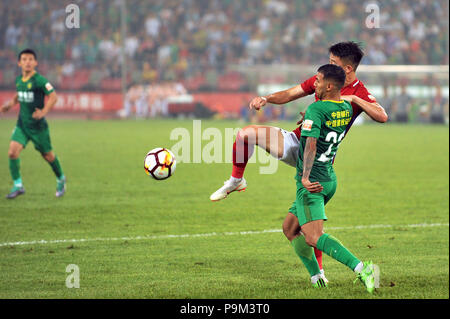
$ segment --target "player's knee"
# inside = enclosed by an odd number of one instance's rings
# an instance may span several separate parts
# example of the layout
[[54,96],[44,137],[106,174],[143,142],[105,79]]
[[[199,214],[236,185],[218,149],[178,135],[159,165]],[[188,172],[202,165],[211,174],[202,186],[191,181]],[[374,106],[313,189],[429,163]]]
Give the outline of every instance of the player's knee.
[[315,242],[312,236],[305,236],[305,242],[310,246],[315,246]]
[[238,138],[242,139],[244,141],[248,142],[249,140],[253,140],[256,136],[256,128],[252,125],[245,127],[238,132]]
[[316,247],[317,241],[319,237],[317,234],[311,233],[307,233],[303,235],[305,236],[305,241],[309,246]]
[[282,226],[283,232],[286,237],[289,241],[292,241],[294,238],[300,234],[300,228],[295,226],[290,218],[289,217],[285,219]]
[[46,161],[51,163],[52,162],[55,160],[55,156],[54,156],[53,152],[48,152],[50,153],[41,153],[42,156]]
[[8,151],[8,157],[11,159],[17,159],[19,157],[20,151],[13,148],[10,148]]
[[286,238],[290,241],[293,239],[292,232],[285,221],[282,226],[283,232]]
[[280,147],[278,147],[277,155],[278,159],[282,159],[284,154],[284,150],[280,149]]

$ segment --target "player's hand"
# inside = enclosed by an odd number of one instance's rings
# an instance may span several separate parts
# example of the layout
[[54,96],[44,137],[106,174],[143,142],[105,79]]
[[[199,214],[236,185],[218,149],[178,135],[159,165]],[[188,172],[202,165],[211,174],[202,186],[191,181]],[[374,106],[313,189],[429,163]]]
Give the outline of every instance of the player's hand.
[[295,124],[300,125],[303,123],[305,115],[305,112],[300,112],[301,119]]
[[353,101],[353,99],[354,95],[342,95],[341,98],[342,99],[350,103],[354,102]]
[[33,119],[34,119],[38,120],[43,118],[46,115],[45,112],[40,109],[36,108],[35,109],[35,110],[32,115]]
[[7,102],[3,104],[0,108],[0,113],[2,113],[7,112],[10,108],[9,103]]
[[266,100],[261,97],[257,97],[253,98],[249,105],[249,109],[253,109],[260,110],[267,102],[267,100]]
[[311,193],[319,193],[323,190],[323,186],[318,182],[310,182],[309,179],[303,179],[302,177],[302,183],[305,188]]

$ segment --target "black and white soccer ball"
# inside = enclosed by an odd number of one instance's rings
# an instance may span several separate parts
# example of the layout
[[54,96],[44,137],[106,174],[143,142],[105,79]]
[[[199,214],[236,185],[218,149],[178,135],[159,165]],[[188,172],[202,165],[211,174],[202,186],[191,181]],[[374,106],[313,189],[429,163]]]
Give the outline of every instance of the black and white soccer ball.
[[155,148],[148,152],[145,158],[144,163],[144,167],[146,174],[157,180],[163,180],[168,178],[173,175],[176,168],[176,160],[174,155],[169,149],[165,148]]

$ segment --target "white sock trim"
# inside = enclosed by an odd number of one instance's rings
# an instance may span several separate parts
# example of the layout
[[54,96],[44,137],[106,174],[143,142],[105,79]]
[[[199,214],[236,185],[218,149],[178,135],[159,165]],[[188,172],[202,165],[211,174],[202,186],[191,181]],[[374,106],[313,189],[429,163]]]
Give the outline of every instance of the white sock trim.
[[317,274],[311,277],[311,283],[314,284],[321,278],[321,274],[319,274],[321,273]]
[[232,176],[231,176],[229,180],[231,182],[234,184],[236,184],[242,181],[242,178],[236,178]]
[[362,262],[358,263],[358,265],[354,268],[354,272],[359,273],[362,271],[363,267],[363,263]]

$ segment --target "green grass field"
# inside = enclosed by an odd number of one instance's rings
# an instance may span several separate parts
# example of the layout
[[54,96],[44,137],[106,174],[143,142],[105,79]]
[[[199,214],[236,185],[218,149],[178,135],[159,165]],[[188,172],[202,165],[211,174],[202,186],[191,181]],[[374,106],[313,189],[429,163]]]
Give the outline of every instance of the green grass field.
[[[27,194],[11,201],[4,198],[11,186],[7,155],[9,140],[15,121],[3,118],[0,122],[0,231],[0,298],[375,298],[449,298],[449,130],[447,126],[425,126],[367,125],[353,128],[341,146],[336,159],[335,168],[338,178],[338,190],[327,208],[326,231],[337,237],[362,260],[372,259],[380,268],[380,287],[373,296],[366,293],[361,284],[353,284],[354,273],[324,254],[324,267],[330,283],[329,289],[319,290],[311,288],[308,274],[281,231],[282,222],[295,196],[294,169],[280,162],[276,174],[264,175],[259,173],[260,164],[249,164],[246,175],[249,186],[245,192],[231,194],[228,199],[215,203],[209,202],[209,195],[219,187],[231,172],[231,164],[199,164],[179,163],[174,176],[165,181],[153,181],[144,173],[143,160],[147,151],[158,146],[171,147],[177,142],[170,140],[170,132],[177,127],[192,129],[192,121],[159,120],[153,121],[115,121],[49,120],[53,145],[68,180],[68,191],[62,199],[55,198],[55,176],[30,143],[21,156],[22,175]],[[80,269],[80,289],[66,288],[66,266],[75,263]],[[215,127],[220,129],[242,127],[242,123],[227,121],[202,121],[202,128]],[[292,123],[275,123],[287,129],[293,128]]]

